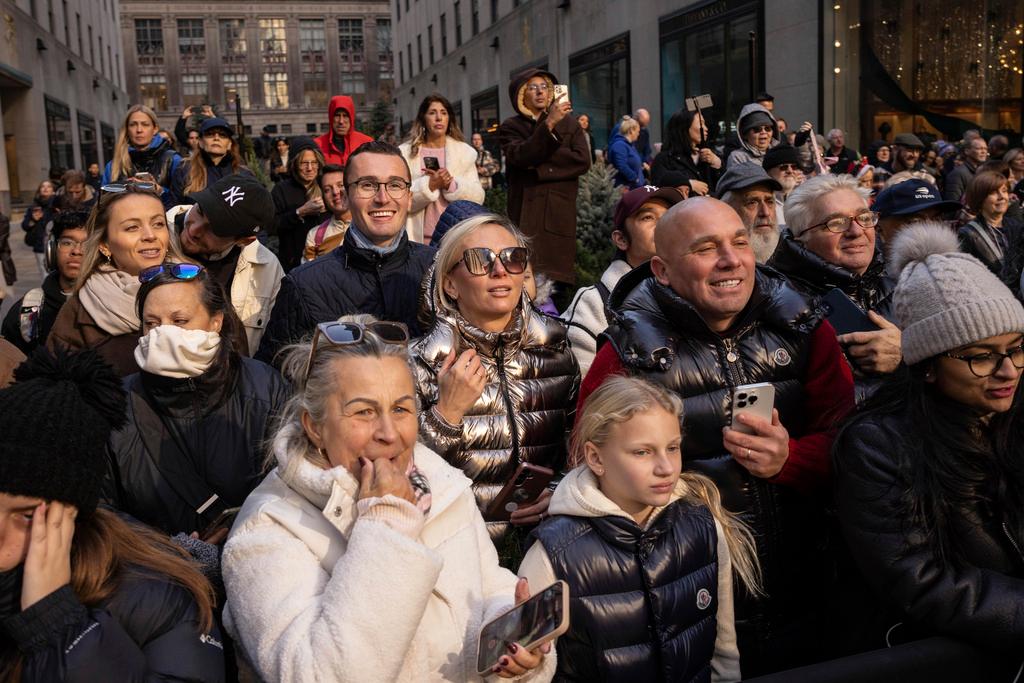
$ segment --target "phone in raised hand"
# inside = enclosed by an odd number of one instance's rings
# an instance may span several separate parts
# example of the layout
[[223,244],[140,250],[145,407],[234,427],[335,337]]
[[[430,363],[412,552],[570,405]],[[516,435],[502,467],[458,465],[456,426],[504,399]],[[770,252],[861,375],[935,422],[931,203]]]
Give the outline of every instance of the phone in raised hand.
[[554,103],[557,104],[562,101],[569,102],[569,93],[568,86],[564,84],[555,84],[553,91]]

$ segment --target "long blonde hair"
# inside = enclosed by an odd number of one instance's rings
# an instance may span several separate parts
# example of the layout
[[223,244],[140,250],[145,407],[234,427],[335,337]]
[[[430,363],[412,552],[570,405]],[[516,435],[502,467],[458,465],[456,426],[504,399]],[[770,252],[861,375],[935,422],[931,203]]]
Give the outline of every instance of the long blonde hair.
[[407,140],[410,144],[412,157],[416,157],[420,147],[426,142],[427,134],[427,128],[424,121],[431,104],[440,103],[445,109],[449,117],[448,125],[445,136],[459,142],[465,142],[464,136],[454,114],[452,105],[444,96],[434,92],[423,99],[410,129]]
[[132,106],[127,110],[120,133],[117,140],[111,161],[111,171],[110,180],[114,181],[124,176],[130,175],[133,167],[129,153],[130,142],[128,132],[129,119],[134,113],[141,112],[147,115],[151,120],[154,126],[154,137],[159,134],[159,124],[155,112],[150,108],[142,104],[137,104]]
[[[682,431],[683,402],[677,395],[661,387],[638,378],[613,375],[588,397],[582,412],[577,418],[570,443],[570,463],[574,466],[584,465],[584,445],[589,442],[599,448],[608,441],[613,427],[628,421],[636,414],[659,408],[677,417]],[[757,557],[753,535],[745,523],[722,506],[720,493],[712,480],[704,475],[684,470],[679,477],[685,488],[682,498],[687,503],[705,506],[722,528],[736,574],[750,593],[756,595],[761,594],[761,572]]]
[[[210,157],[200,148],[197,154],[191,155],[188,160],[188,172],[184,189],[185,194],[201,191],[207,187],[207,180],[208,174],[206,160]],[[237,173],[243,166],[238,144],[233,138],[227,156],[231,157],[231,174]]]

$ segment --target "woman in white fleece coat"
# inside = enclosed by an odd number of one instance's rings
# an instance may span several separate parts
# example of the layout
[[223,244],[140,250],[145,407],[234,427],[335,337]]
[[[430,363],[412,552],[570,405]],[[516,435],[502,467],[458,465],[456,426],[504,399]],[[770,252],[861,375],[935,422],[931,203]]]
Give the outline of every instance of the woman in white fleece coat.
[[[412,203],[407,219],[406,229],[410,240],[429,244],[436,223],[448,204],[457,200],[466,200],[479,204],[483,203],[485,194],[476,167],[477,151],[466,143],[448,100],[440,95],[434,94],[428,96],[422,101],[406,142],[399,147],[410,168],[412,183],[411,189]],[[439,168],[435,171],[427,167],[426,157],[437,160]]]
[[[285,374],[295,381],[298,393],[288,404],[272,446],[277,466],[247,499],[233,527],[221,561],[228,597],[224,615],[226,627],[238,642],[241,659],[265,681],[351,681],[361,683],[404,681],[476,681],[476,650],[480,626],[512,606],[526,587],[499,564],[466,477],[428,449],[415,444],[418,425],[412,376],[405,345],[381,341],[395,333],[396,323],[378,323],[367,315],[319,325],[315,345],[297,345],[285,362]],[[505,678],[526,674],[532,682],[551,680],[555,657],[519,649],[503,657],[499,674]]]

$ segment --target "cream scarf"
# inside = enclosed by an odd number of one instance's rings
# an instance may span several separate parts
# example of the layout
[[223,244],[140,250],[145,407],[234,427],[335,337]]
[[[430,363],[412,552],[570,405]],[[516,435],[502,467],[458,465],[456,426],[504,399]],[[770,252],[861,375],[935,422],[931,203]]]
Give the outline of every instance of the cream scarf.
[[140,338],[134,356],[141,370],[160,376],[177,379],[196,377],[207,371],[215,359],[220,348],[221,338],[218,333],[201,330],[189,330],[173,325],[160,325]]
[[141,284],[137,276],[132,276],[122,271],[113,269],[107,266],[92,274],[78,292],[78,296],[83,306],[99,327],[109,334],[115,336],[139,332],[140,322],[136,312],[136,296]]

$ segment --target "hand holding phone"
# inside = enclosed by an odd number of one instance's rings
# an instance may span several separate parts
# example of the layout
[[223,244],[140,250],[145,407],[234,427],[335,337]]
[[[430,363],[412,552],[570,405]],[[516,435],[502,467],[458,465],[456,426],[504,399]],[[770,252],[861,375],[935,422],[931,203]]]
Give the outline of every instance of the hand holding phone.
[[826,316],[829,322],[839,335],[864,331],[873,331],[879,329],[856,303],[839,288],[833,288],[822,298],[821,303],[826,312]]
[[205,542],[217,544],[225,538],[241,507],[234,507],[223,510],[214,521],[207,526],[199,535],[199,539]]
[[440,170],[440,166],[439,159],[434,156],[424,156],[423,159],[424,168],[430,171],[436,171]]
[[[543,646],[566,632],[569,626],[569,589],[565,581],[558,581],[530,597],[528,582],[521,578],[516,587],[516,606],[488,623],[481,629],[478,645],[477,669],[480,676],[486,676],[497,673],[504,678],[518,676],[539,665],[544,651]],[[516,651],[511,653],[509,647],[516,643]]]
[[754,430],[737,419],[741,415],[749,415],[759,417],[771,423],[775,392],[774,384],[769,383],[761,383],[736,386],[733,391],[731,412],[732,416],[730,428],[736,431],[746,434],[755,434]]
[[553,470],[526,462],[521,462],[512,477],[502,488],[486,511],[484,516],[487,521],[510,521],[511,514],[521,507],[529,505],[535,502],[547,488],[555,474]]
[[569,95],[568,86],[563,84],[555,84],[553,90],[553,99],[554,103],[567,102],[569,101]]

